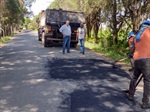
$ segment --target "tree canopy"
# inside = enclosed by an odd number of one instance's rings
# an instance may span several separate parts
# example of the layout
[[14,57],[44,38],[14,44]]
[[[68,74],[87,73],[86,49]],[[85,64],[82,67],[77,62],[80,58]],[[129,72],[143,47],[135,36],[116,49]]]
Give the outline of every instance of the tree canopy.
[[81,11],[85,12],[86,24],[87,30],[87,34],[89,38],[91,34],[91,31],[93,28],[95,40],[96,44],[98,40],[97,34],[98,36],[99,25],[102,23],[106,24],[109,29],[111,30],[113,37],[113,42],[114,44],[118,43],[118,34],[121,29],[125,27],[126,27],[127,30],[128,28],[134,31],[138,31],[137,30],[141,21],[148,18],[148,16],[150,12],[150,0],[112,0],[110,3],[110,0],[67,0],[55,0],[50,4],[49,8],[54,8],[59,9],[59,8],[67,10],[80,11]]
[[28,13],[27,7],[30,7],[32,2],[35,0],[0,0],[0,25],[1,23],[0,30],[0,36],[9,35],[16,29],[19,29],[19,26],[22,25],[22,24],[24,20],[24,16],[27,12]]

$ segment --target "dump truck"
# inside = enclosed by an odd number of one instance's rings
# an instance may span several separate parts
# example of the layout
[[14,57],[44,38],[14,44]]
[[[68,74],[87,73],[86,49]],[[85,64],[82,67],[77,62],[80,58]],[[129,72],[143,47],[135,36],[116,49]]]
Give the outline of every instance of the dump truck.
[[45,47],[50,46],[52,46],[56,44],[62,44],[63,42],[63,36],[61,32],[59,30],[62,25],[65,24],[66,20],[68,20],[70,21],[71,31],[72,29],[71,38],[71,44],[69,44],[73,47],[76,47],[78,43],[77,34],[77,30],[80,25],[80,23],[84,23],[85,19],[84,18],[84,13],[82,12],[78,12],[70,11],[59,9],[46,9],[48,10],[43,10],[40,15],[38,19],[37,18],[38,28],[39,26],[38,33],[38,40],[41,41],[42,41],[42,45]]

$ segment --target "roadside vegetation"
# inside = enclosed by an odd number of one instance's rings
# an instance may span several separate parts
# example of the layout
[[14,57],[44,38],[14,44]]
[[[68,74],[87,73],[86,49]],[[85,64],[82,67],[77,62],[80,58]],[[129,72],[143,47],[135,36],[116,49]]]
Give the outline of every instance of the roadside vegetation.
[[[148,18],[149,16],[150,18],[150,0],[112,0],[110,3],[110,0],[54,0],[50,5],[48,8],[53,9],[59,9],[75,11],[81,11],[85,13],[85,26],[87,31],[86,40],[86,47],[90,48],[105,55],[114,59],[120,59],[128,56],[129,49],[128,46],[127,39],[127,35],[131,30],[136,31],[138,30],[139,25],[143,20]],[[1,0],[0,3],[0,36],[1,41],[8,40],[6,39],[1,39],[2,38],[6,38],[11,35],[17,30],[24,29],[22,28],[37,30],[38,28],[37,24],[36,23],[36,18],[39,16],[37,15],[31,20],[29,17],[33,14],[29,10],[33,2],[37,0]]]
[[[129,53],[129,49],[127,39],[127,35],[128,31],[125,31],[123,30],[119,32],[118,43],[119,44],[113,44],[112,36],[111,31],[110,31],[108,29],[102,30],[100,34],[100,32],[97,34],[102,36],[100,37],[98,37],[98,41],[96,44],[94,41],[94,34],[92,30],[91,35],[91,36],[89,39],[88,37],[85,43],[85,47],[86,47],[93,50],[94,51],[101,53],[107,57],[117,60],[127,57]],[[130,61],[128,60],[123,61],[127,63]]]
[[2,46],[2,44],[8,42],[14,34],[20,31],[25,27],[26,23],[26,18],[32,14],[33,13],[28,10],[31,6],[31,3],[35,0],[0,0],[0,46]]
[[[106,56],[110,57],[114,59],[119,59],[124,58],[128,56],[129,50],[127,39],[127,34],[131,31],[137,31],[140,24],[143,20],[147,19],[150,15],[150,1],[148,0],[112,0],[110,3],[110,0],[58,0],[54,0],[54,2],[48,7],[51,9],[55,8],[58,9],[60,8],[65,10],[80,11],[84,12],[85,14],[85,21],[87,32],[86,41],[85,46],[97,52],[103,53]],[[128,62],[128,60],[125,61]]]
[[[127,57],[128,56],[129,52],[129,48],[127,44],[127,42],[128,41],[124,40],[124,44],[120,45],[112,45],[114,46],[110,45],[105,45],[105,42],[101,43],[94,43],[90,41],[85,41],[85,47],[90,49],[103,55],[111,59],[115,60],[119,60]],[[122,62],[125,62],[127,64],[129,64],[129,59],[127,58],[127,59]],[[104,41],[106,41],[105,38]]]
[[0,38],[0,47],[5,43],[9,42],[11,40],[11,36],[7,36],[4,38]]

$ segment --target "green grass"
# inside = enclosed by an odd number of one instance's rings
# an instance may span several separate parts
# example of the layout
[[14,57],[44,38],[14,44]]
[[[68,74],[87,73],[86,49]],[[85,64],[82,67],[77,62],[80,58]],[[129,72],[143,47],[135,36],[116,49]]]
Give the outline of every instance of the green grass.
[[4,45],[2,44],[6,43],[10,41],[12,36],[7,36],[3,37],[0,37],[0,45]]
[[5,37],[1,37],[0,40],[1,43],[5,43],[10,41],[11,40],[11,36],[7,36]]
[[[102,48],[100,44],[91,43],[89,42],[85,42],[85,47],[86,47],[96,52],[103,54],[105,56],[114,60],[119,60],[127,57],[127,54],[125,50],[125,52],[121,51],[123,52],[119,52],[122,50],[118,51],[119,50],[114,47],[108,48]],[[129,59],[126,60],[122,62],[125,62],[123,63],[129,64]]]

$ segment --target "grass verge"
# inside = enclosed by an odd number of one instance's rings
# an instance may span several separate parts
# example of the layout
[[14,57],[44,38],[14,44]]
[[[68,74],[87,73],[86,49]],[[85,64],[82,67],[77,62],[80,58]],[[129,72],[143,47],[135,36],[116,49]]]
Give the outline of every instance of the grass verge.
[[12,37],[13,36],[4,36],[6,37],[1,37],[0,40],[0,47],[4,45],[2,44],[4,44],[10,41]]
[[[96,52],[100,53],[109,58],[115,60],[119,60],[127,57],[127,53],[123,51],[121,52],[116,48],[111,47],[109,48],[102,48],[100,44],[91,43],[86,41],[85,43],[85,47],[90,49]],[[129,65],[129,59],[127,59],[122,62],[128,65]]]

